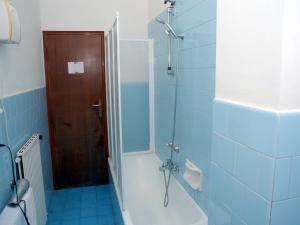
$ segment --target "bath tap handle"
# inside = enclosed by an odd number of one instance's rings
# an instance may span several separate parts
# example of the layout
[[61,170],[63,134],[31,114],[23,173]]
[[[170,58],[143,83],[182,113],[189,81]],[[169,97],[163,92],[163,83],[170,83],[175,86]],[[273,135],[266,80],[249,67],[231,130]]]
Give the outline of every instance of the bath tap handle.
[[173,172],[179,173],[179,166],[178,165],[174,165],[173,170]]
[[180,151],[180,147],[179,146],[175,146],[174,149],[174,151],[178,153]]
[[163,164],[159,167],[159,171],[163,171],[166,170],[166,166],[168,166],[164,163],[161,163]]
[[172,144],[174,143],[170,142],[165,145],[168,147],[172,147],[174,145]]

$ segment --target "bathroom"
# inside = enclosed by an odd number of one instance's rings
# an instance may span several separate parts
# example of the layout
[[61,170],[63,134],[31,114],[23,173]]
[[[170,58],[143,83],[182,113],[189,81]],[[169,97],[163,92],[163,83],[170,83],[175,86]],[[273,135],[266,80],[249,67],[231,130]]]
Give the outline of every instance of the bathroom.
[[300,88],[300,65],[297,61],[300,57],[300,2],[296,0],[165,0],[94,0],[88,1],[72,0],[0,0],[0,225],[300,225]]

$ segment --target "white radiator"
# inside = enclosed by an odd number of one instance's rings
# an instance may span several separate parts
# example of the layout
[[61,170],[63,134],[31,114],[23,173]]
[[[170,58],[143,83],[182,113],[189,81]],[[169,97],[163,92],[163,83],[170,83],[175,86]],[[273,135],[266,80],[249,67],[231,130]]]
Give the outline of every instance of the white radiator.
[[21,176],[29,180],[31,186],[34,194],[37,216],[37,221],[38,225],[45,225],[47,220],[47,214],[45,200],[45,194],[43,180],[42,167],[40,150],[39,135],[34,134],[24,145],[17,153],[17,157],[21,158],[21,166],[22,170],[20,176]]

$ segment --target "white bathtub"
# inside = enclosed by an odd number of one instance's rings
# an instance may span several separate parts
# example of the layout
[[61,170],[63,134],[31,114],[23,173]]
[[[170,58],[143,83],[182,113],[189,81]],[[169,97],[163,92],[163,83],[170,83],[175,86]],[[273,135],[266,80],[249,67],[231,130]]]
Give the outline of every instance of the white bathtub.
[[163,200],[165,189],[163,177],[162,173],[158,169],[161,164],[161,162],[155,154],[139,154],[135,155],[128,155],[124,156],[124,199],[126,209],[123,214],[125,225],[208,225],[208,218],[202,210],[192,199],[177,181],[172,177],[169,193],[169,205],[166,209],[163,205]]

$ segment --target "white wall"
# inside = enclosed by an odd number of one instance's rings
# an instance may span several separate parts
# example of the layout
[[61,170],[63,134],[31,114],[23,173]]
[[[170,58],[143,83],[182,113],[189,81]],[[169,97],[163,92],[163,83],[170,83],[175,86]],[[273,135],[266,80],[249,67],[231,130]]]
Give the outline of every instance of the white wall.
[[150,21],[156,17],[167,8],[167,5],[164,4],[164,0],[148,0],[149,9],[148,12],[148,17],[149,21]]
[[300,109],[300,91],[297,87],[300,82],[300,67],[298,61],[300,54],[300,33],[299,29],[300,25],[299,14],[300,12],[299,1],[295,0],[277,0],[273,1],[267,0],[241,0],[237,1],[233,0],[219,0],[217,14],[217,54],[216,97],[223,99],[276,110]]
[[282,65],[281,86],[279,108],[285,110],[296,109],[300,109],[300,62],[299,64],[300,56],[300,0],[286,0],[284,10],[284,19],[283,42],[282,49],[283,53],[282,58]]
[[22,38],[21,43],[17,45],[0,44],[0,85],[0,97],[10,95],[30,89],[33,89],[44,85],[43,59],[42,48],[42,44],[40,26],[39,4],[39,0],[32,0],[28,1],[20,0],[11,0],[12,3],[18,11],[20,19],[22,32],[21,34]]
[[87,1],[81,0],[41,0],[41,16],[42,30],[108,30],[111,26],[117,10],[120,14],[120,30],[122,38],[143,38],[147,37],[148,9],[148,0],[91,0]]
[[274,108],[278,107],[278,102],[280,86],[281,54],[283,5],[281,0],[272,1],[268,0],[238,0],[219,0],[217,12],[217,57],[216,80],[216,97],[244,103]]

